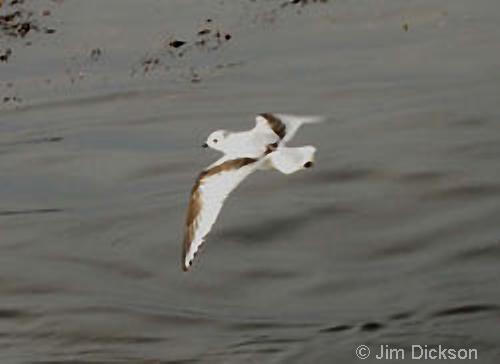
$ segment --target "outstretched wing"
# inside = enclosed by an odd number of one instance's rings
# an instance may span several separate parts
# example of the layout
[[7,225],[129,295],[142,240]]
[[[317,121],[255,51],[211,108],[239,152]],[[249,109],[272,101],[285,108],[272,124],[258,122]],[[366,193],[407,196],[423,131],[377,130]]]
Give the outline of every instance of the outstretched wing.
[[287,114],[280,114],[264,113],[256,116],[256,126],[255,128],[261,132],[274,133],[277,137],[277,141],[281,144],[285,143],[292,139],[302,124],[315,123],[323,121],[325,118],[318,116],[298,116]]
[[184,237],[182,253],[182,270],[187,271],[191,265],[198,250],[204,240],[205,236],[209,233],[219,214],[223,204],[228,195],[239,185],[241,181],[254,171],[259,166],[259,160],[252,158],[239,158],[215,164],[200,174],[192,190],[187,214],[185,235]]

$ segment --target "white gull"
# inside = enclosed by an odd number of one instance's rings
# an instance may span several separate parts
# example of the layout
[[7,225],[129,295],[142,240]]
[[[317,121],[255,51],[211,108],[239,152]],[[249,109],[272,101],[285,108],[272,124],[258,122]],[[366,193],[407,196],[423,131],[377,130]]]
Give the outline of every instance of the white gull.
[[192,189],[188,210],[185,229],[185,234],[182,246],[182,270],[187,271],[193,263],[194,258],[216,220],[227,196],[249,175],[258,169],[275,169],[285,174],[290,174],[309,167],[313,165],[316,148],[312,146],[294,147],[286,147],[287,142],[291,140],[302,124],[321,122],[323,118],[315,116],[298,116],[286,114],[277,114],[265,113],[257,116],[255,127],[251,130],[239,132],[231,132],[224,130],[219,130],[210,134],[203,146],[212,148],[223,153],[222,157],[200,173]]

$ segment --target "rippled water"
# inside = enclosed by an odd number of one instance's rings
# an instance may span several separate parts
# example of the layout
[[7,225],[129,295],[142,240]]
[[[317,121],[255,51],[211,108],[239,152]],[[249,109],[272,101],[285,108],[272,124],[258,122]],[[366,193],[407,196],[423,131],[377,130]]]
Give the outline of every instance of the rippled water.
[[[363,343],[375,351],[382,345],[409,350],[414,345],[477,349],[480,363],[497,363],[500,358],[500,106],[500,2],[492,1],[334,1],[282,7],[280,1],[74,1],[30,3],[37,13],[51,6],[47,24],[57,30],[53,35],[33,34],[29,47],[18,39],[0,39],[14,51],[9,61],[0,64],[0,91],[4,97],[17,95],[21,102],[3,102],[0,110],[0,362],[7,363],[286,363],[360,362],[354,349]],[[194,269],[187,274],[180,270],[180,246],[187,198],[196,173],[218,156],[198,147],[211,130],[222,128],[240,130],[252,127],[255,112],[274,111],[330,115],[329,123],[302,129],[295,144],[316,144],[319,150],[316,168],[289,177],[266,171],[252,176],[230,197]],[[197,32],[207,26],[231,35],[231,40],[196,47]],[[185,49],[171,50],[167,43],[177,39],[188,41]]]

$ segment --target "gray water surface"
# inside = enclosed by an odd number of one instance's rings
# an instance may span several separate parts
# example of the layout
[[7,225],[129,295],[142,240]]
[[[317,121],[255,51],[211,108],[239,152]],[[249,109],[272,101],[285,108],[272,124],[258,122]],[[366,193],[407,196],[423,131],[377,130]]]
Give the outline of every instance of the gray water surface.
[[[411,345],[477,349],[480,363],[498,363],[500,355],[500,4],[497,0],[333,1],[283,6],[281,1],[108,0],[62,1],[26,1],[40,27],[52,27],[56,33],[31,32],[21,39],[2,35],[0,49],[12,48],[10,60],[0,63],[0,94],[17,100],[0,103],[0,363],[359,363],[354,350],[363,343],[375,353],[382,344],[405,349],[409,360]],[[314,144],[318,149],[316,168],[289,176],[264,171],[251,176],[228,200],[192,271],[186,274],[179,267],[186,205],[196,174],[219,156],[198,147],[214,129],[244,130],[252,127],[254,114],[265,111],[329,115],[329,122],[302,129],[292,144]],[[174,39],[188,42],[178,49],[168,46]],[[212,29],[203,45],[198,30]],[[38,15],[49,8],[51,16]]]

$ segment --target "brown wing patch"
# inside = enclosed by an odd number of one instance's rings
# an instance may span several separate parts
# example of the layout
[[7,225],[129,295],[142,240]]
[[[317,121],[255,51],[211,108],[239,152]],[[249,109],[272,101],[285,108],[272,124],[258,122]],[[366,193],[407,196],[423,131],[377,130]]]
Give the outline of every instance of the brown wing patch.
[[286,133],[286,126],[279,118],[274,115],[270,113],[263,113],[259,115],[267,120],[272,130],[282,139],[285,137]]
[[206,170],[202,171],[197,178],[195,183],[191,191],[191,196],[187,212],[185,233],[183,242],[182,257],[182,262],[181,262],[183,271],[186,271],[190,268],[185,266],[185,259],[194,238],[195,232],[198,226],[197,218],[202,208],[202,202],[200,188],[206,178],[219,173],[226,171],[238,169],[249,164],[256,162],[258,159],[250,158],[238,158],[240,159],[229,160]]
[[199,189],[201,183],[201,179],[202,178],[198,177],[192,189],[188,209],[186,220],[186,228],[183,242],[182,259],[182,267],[183,271],[187,271],[188,269],[185,264],[185,259],[194,236],[195,231],[197,227],[197,221],[196,219],[200,212],[202,207],[201,196]]
[[258,160],[254,158],[239,158],[237,159],[229,160],[224,162],[209,169],[202,171],[199,176],[197,180],[201,183],[203,179],[222,172],[232,170],[238,169],[247,165],[253,163]]
[[266,149],[264,155],[267,155],[275,151],[277,151],[276,150],[278,146],[278,142],[276,142],[271,144],[270,144],[266,146]]

